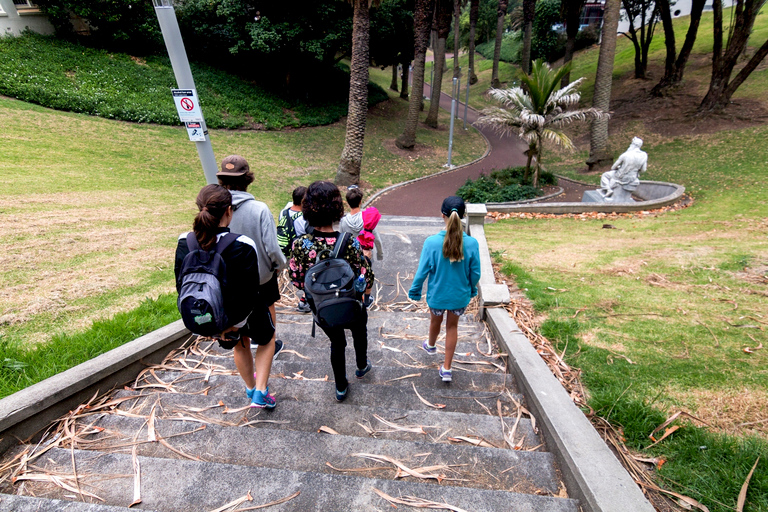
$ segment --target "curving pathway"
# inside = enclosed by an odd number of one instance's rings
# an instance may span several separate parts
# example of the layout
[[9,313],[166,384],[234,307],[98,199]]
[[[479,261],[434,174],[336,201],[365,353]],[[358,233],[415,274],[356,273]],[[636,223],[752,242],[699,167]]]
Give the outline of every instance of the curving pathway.
[[[492,170],[513,166],[525,165],[526,157],[523,152],[527,149],[527,144],[517,137],[501,137],[489,127],[476,127],[486,138],[490,147],[489,153],[478,161],[451,171],[438,174],[399,186],[375,198],[370,204],[377,207],[382,214],[402,216],[438,216],[443,198],[455,194],[456,190],[465,183],[468,178],[475,179],[482,173],[488,173]],[[449,95],[441,93],[440,107],[450,111],[451,99]],[[470,108],[467,115],[467,122],[473,124],[478,118],[480,113]],[[454,129],[463,129],[463,110],[461,110],[461,119],[457,119]],[[425,84],[425,93],[429,94],[430,86]]]

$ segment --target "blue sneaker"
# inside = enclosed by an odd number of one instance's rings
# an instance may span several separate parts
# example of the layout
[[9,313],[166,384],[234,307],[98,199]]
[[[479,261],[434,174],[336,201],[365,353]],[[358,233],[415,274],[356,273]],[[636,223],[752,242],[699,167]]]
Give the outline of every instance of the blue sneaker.
[[439,369],[439,375],[441,378],[443,382],[451,382],[452,380],[452,371],[450,370],[446,370],[442,364]]
[[[256,387],[255,389],[255,387],[251,389],[246,387],[246,394],[249,400],[252,401],[253,401],[253,399]],[[254,377],[255,379],[256,375],[254,372]]]
[[343,392],[336,389],[335,394],[337,402],[341,402],[345,400],[346,399],[349,388],[349,384],[347,381],[347,385]]
[[370,361],[368,359],[367,362],[366,366],[362,369],[356,369],[355,374],[357,379],[361,379],[372,369],[372,365]]
[[276,400],[273,396],[269,394],[268,387],[264,392],[254,389],[251,405],[251,407],[258,408],[266,408],[270,409],[274,408],[276,404]]
[[436,354],[437,350],[437,347],[428,345],[428,341],[426,339],[422,344],[423,349],[429,354],[432,355]]

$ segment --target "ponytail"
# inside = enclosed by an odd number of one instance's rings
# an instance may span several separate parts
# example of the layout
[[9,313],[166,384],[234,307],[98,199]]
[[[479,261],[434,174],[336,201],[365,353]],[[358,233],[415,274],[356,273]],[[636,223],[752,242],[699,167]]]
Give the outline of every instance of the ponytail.
[[462,261],[464,257],[463,242],[463,231],[460,218],[455,209],[450,214],[446,227],[446,234],[443,245],[443,256],[448,259],[451,263],[455,262]]
[[205,251],[211,250],[215,246],[217,238],[216,236],[221,220],[226,213],[227,209],[232,205],[230,191],[220,185],[212,184],[203,187],[197,197],[196,202],[199,212],[196,216],[193,223],[193,230],[199,245]]

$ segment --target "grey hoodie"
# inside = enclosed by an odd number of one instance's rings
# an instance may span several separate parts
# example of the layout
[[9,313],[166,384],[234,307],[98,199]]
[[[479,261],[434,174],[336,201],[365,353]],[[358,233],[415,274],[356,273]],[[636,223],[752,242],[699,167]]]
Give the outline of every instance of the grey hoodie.
[[286,267],[287,262],[278,245],[276,227],[273,216],[265,203],[256,200],[252,194],[246,192],[232,190],[233,217],[229,227],[231,232],[245,235],[254,240],[258,257],[260,284],[265,284],[272,278],[274,271]]

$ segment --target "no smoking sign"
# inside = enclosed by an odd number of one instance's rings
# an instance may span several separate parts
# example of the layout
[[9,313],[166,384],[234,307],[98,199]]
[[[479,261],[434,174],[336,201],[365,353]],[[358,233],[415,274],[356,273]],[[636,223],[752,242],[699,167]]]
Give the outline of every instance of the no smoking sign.
[[180,120],[185,123],[188,122],[202,122],[202,115],[195,89],[171,89],[174,101]]

